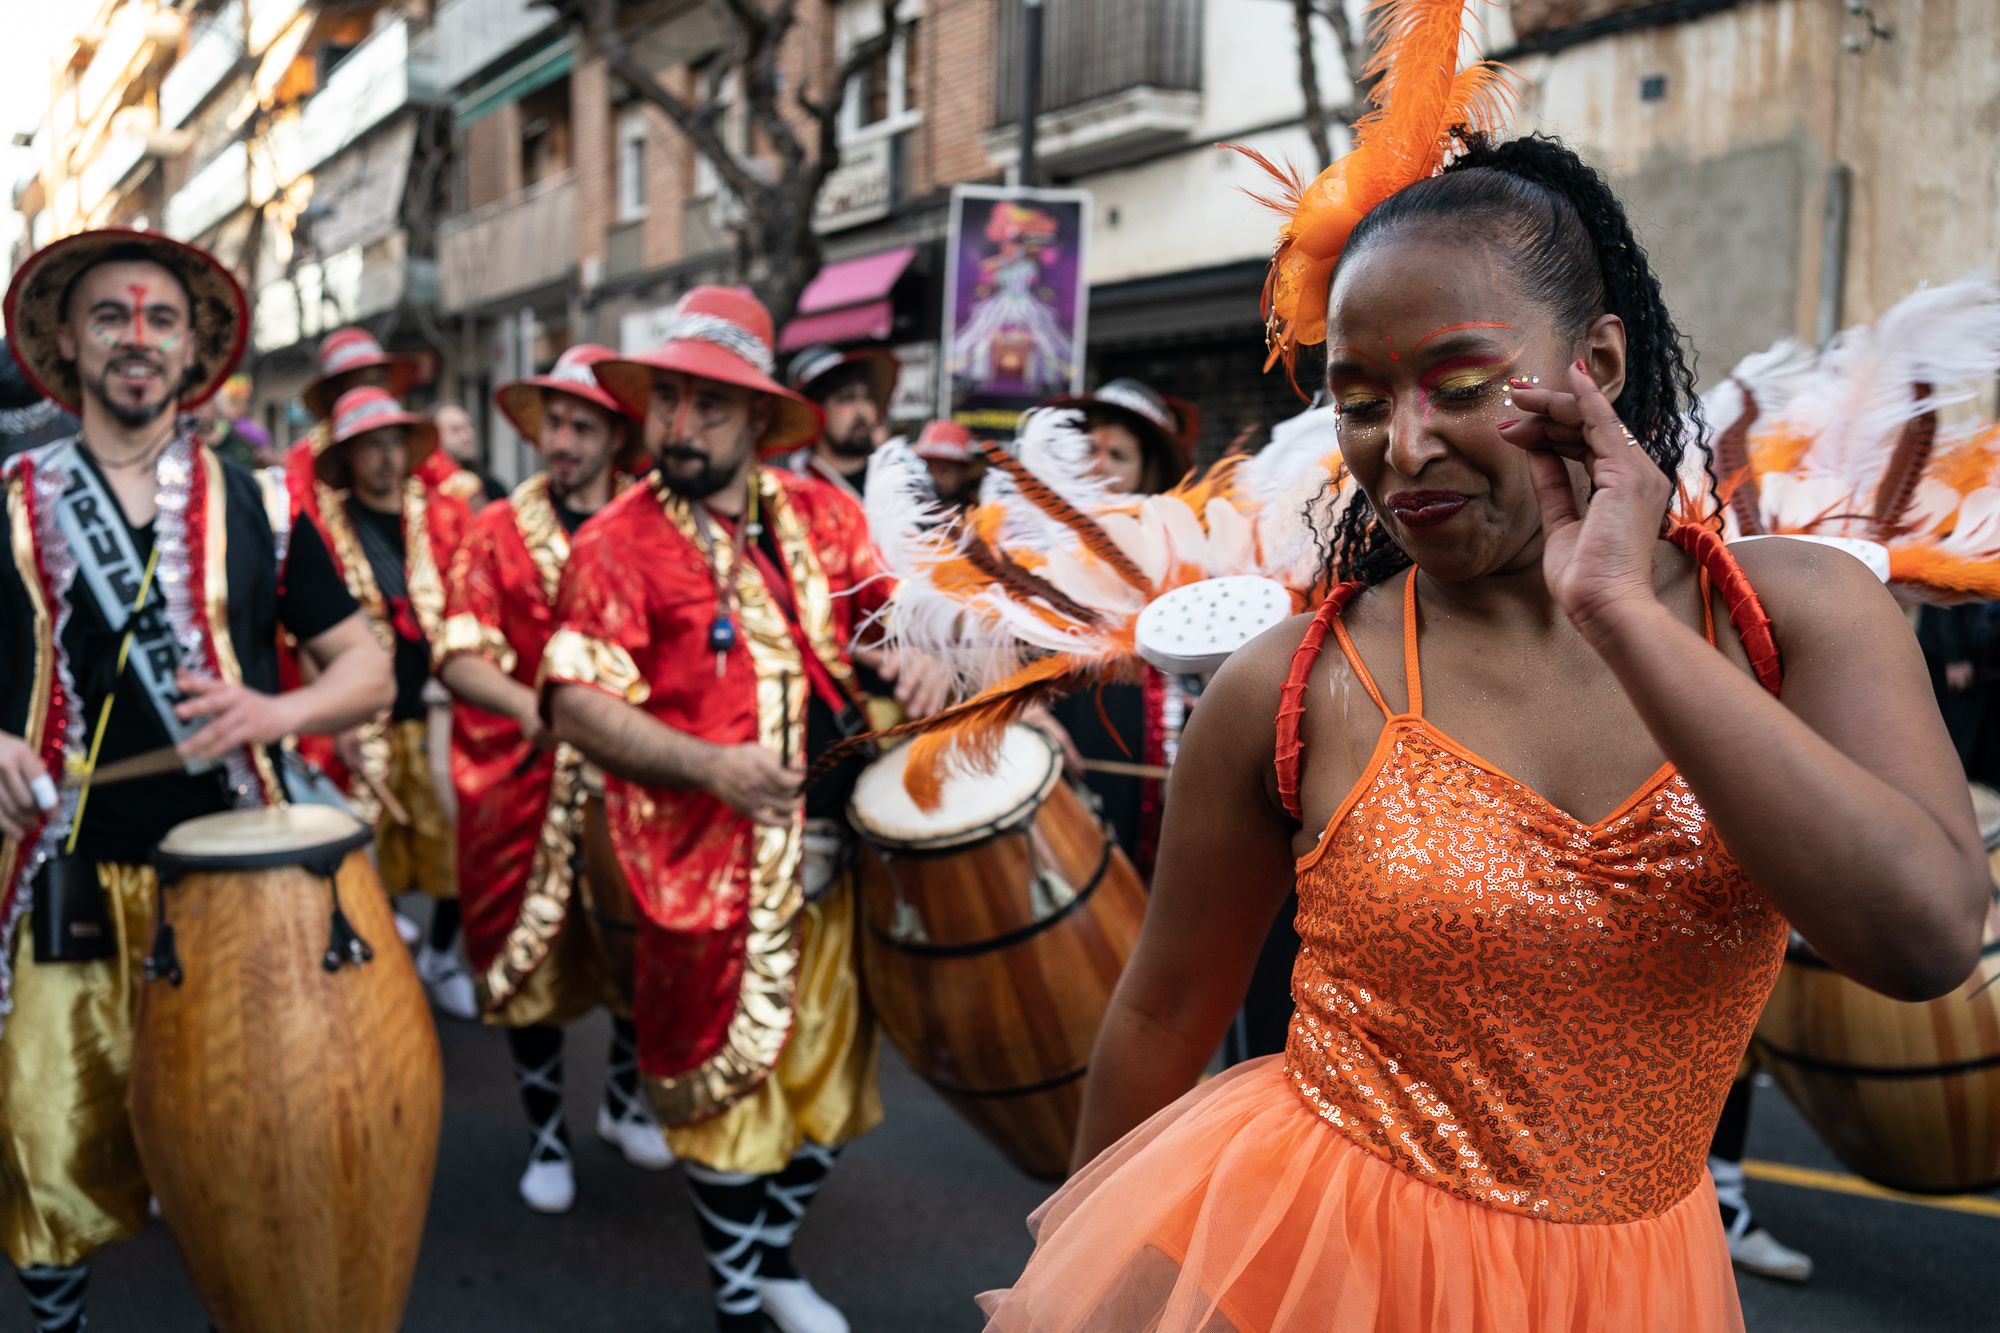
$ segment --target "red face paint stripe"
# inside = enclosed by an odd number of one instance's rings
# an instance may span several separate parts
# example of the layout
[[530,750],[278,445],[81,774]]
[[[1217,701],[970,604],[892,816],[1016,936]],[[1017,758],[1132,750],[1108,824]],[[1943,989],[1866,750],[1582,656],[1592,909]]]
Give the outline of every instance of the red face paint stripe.
[[135,342],[143,341],[144,331],[143,318],[148,287],[143,284],[131,284],[127,289],[133,300],[132,317],[132,336]]
[[1496,329],[1514,331],[1515,326],[1502,322],[1491,322],[1476,321],[1447,325],[1428,334],[1415,345],[1418,349],[1434,339],[1453,332],[1477,329]]

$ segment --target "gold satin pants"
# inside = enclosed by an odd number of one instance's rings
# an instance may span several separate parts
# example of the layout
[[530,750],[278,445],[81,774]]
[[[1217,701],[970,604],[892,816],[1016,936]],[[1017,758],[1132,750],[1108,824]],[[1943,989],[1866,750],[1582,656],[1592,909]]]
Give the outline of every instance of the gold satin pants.
[[97,872],[107,894],[118,948],[115,958],[98,962],[37,964],[33,957],[31,916],[23,913],[12,945],[13,1008],[0,1032],[0,1245],[16,1265],[74,1265],[105,1245],[135,1235],[146,1226],[150,1194],[130,1127],[128,1087],[143,961],[151,946],[157,880],[152,868],[101,863]]
[[781,1172],[804,1140],[834,1147],[858,1137],[880,1123],[883,1113],[877,1084],[878,1046],[876,1025],[860,990],[856,898],[851,875],[845,875],[822,900],[804,907],[803,939],[792,1031],[775,1068],[754,1093],[719,1115],[664,1131],[676,1156],[716,1171],[759,1175]]
[[457,897],[454,833],[440,801],[431,773],[428,724],[424,721],[391,722],[386,729],[390,761],[385,784],[410,817],[408,826],[398,824],[385,809],[376,819],[375,842],[378,873],[384,888],[391,897],[418,890],[433,898],[448,899]]

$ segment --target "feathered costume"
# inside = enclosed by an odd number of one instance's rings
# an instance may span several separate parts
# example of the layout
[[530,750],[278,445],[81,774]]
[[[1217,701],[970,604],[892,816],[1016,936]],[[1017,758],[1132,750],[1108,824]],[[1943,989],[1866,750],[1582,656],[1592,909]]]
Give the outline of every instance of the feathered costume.
[[[1937,603],[2000,597],[2000,424],[1987,419],[1942,423],[1941,413],[1984,396],[2000,366],[2000,283],[1985,275],[1971,275],[1938,287],[1921,289],[1894,306],[1873,325],[1849,329],[1818,356],[1788,341],[1740,362],[1726,382],[1704,396],[1704,413],[1713,429],[1713,466],[1726,536],[1786,535],[1866,541],[1886,547],[1890,586],[1905,601]],[[1691,456],[1688,490],[1698,496],[1707,486]]]
[[905,783],[922,808],[935,808],[944,777],[960,763],[982,768],[995,754],[1005,727],[1031,704],[1107,682],[1138,679],[1146,669],[1134,642],[1138,617],[1151,600],[1210,576],[1261,573],[1253,505],[1237,484],[1244,460],[1232,460],[1159,496],[1113,496],[1090,474],[1089,442],[1072,411],[1048,408],[1027,415],[1014,446],[982,445],[992,469],[982,502],[951,522],[930,504],[923,462],[897,441],[883,447],[872,461],[867,503],[870,532],[899,585],[884,628],[895,645],[947,665],[964,702],[897,731],[916,734]]

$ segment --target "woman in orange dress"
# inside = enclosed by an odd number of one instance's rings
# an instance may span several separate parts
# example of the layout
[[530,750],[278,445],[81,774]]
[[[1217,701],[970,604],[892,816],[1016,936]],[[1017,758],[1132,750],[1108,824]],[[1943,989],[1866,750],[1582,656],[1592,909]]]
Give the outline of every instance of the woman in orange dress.
[[[1742,1319],[1703,1154],[1793,926],[1834,967],[1900,999],[1942,995],[1974,968],[1988,877],[1968,798],[1912,636],[1887,591],[1852,558],[1780,539],[1728,553],[1705,529],[1664,528],[1693,390],[1672,321],[1619,205],[1597,174],[1552,139],[1493,144],[1472,135],[1451,167],[1393,193],[1355,226],[1321,293],[1340,451],[1360,491],[1334,547],[1340,586],[1322,608],[1252,642],[1217,674],[1183,741],[1148,918],[1094,1053],[1074,1176],[1031,1220],[1039,1245],[1016,1287],[981,1297],[994,1330],[1191,1333],[1740,1330]],[[1223,1035],[1275,910],[1296,881],[1300,939],[1288,1049],[1189,1090]]]

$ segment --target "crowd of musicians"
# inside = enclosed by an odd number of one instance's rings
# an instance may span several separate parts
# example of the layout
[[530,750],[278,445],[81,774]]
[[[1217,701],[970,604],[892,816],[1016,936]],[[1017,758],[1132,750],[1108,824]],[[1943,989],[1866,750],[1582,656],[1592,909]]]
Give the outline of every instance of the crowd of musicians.
[[[595,1129],[637,1168],[684,1167],[723,1328],[844,1329],[845,1321],[792,1264],[791,1241],[844,1144],[880,1121],[874,1027],[857,978],[852,852],[844,814],[857,762],[806,788],[804,768],[843,738],[944,700],[938,674],[872,647],[866,632],[893,589],[871,551],[861,504],[899,370],[886,352],[807,348],[780,379],[769,313],[741,290],[698,287],[684,298],[661,346],[630,356],[585,343],[565,350],[548,373],[502,385],[496,405],[540,455],[541,471],[499,498],[440,447],[440,422],[405,405],[418,368],[355,327],[326,336],[302,402],[317,424],[272,467],[233,459],[202,437],[199,410],[225,385],[246,335],[242,296],[211,256],[156,235],[110,230],[76,235],[37,254],[15,277],[7,332],[35,411],[70,433],[18,440],[7,465],[0,631],[12,649],[0,662],[0,807],[9,934],[0,962],[0,1233],[43,1331],[82,1327],[89,1255],[146,1225],[150,1193],[126,1116],[133,1022],[159,915],[152,850],[173,827],[213,811],[280,802],[340,801],[370,825],[383,889],[433,899],[425,927],[396,916],[436,1010],[504,1029],[531,1131],[519,1198],[540,1213],[567,1212],[576,1197],[562,1076],[565,1025],[608,1008],[613,1042]],[[1088,756],[1110,761],[1094,797],[1133,860],[1147,865],[1157,844],[1164,776],[1187,704],[1184,684],[1158,676],[1035,720],[1080,769]],[[1160,490],[1189,468],[1194,415],[1136,382],[1116,382],[1082,401],[1104,477],[1118,491]],[[973,502],[984,466],[968,432],[940,420],[914,441],[945,508]],[[585,893],[588,871],[623,882],[641,910]]]
[[[863,503],[898,372],[886,352],[809,348],[780,368],[771,315],[743,290],[699,286],[681,299],[659,345],[627,354],[587,343],[563,350],[550,371],[500,386],[496,406],[539,454],[542,470],[500,496],[440,448],[440,422],[407,404],[418,368],[354,327],[327,336],[302,401],[318,424],[273,467],[226,459],[194,414],[232,374],[248,329],[242,292],[210,255],[151,233],[104,230],[64,238],[24,263],[6,300],[9,348],[38,395],[79,423],[8,458],[0,539],[0,1055],[0,1236],[44,1333],[83,1328],[90,1256],[146,1226],[151,1193],[128,1119],[134,1016],[165,935],[153,850],[174,827],[230,808],[341,803],[372,827],[375,868],[387,893],[435,900],[405,940],[437,1011],[503,1028],[529,1126],[519,1200],[539,1213],[567,1212],[576,1196],[563,1076],[565,1028],[602,1007],[613,1019],[595,1131],[640,1170],[683,1169],[721,1328],[836,1333],[848,1322],[797,1268],[792,1243],[845,1145],[880,1123],[875,1022],[860,972],[856,850],[846,814],[865,752],[844,743],[948,702],[944,673],[871,634],[896,588],[871,543]],[[1161,850],[1164,785],[1201,686],[1152,671],[1030,713],[1143,876]],[[1191,470],[1198,411],[1127,379],[1072,400],[1107,492],[1164,492]],[[1713,1179],[1735,1257],[1760,1271],[1803,1278],[1810,1262],[1753,1225],[1739,1169],[1749,1084],[1740,1082],[1724,1113]],[[1287,917],[1259,965],[1233,1055],[1270,1055],[1285,1046],[1296,942]],[[1422,748],[1413,575],[1406,583],[1407,708],[1385,704],[1337,616],[1300,647],[1288,698],[1297,703],[1329,624],[1368,695]],[[978,498],[982,457],[965,429],[934,421],[912,443],[947,511]],[[1769,951],[1777,916],[1739,920],[1717,947]],[[1371,598],[1355,639],[1402,636]],[[1296,742],[1276,790],[1299,798]],[[1440,329],[1510,329],[1441,312]],[[1569,411],[1522,379],[1516,397]],[[1217,1104],[1247,1085],[1218,1080]]]

